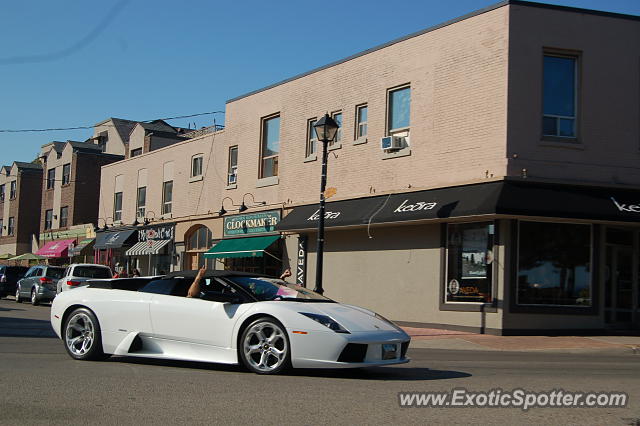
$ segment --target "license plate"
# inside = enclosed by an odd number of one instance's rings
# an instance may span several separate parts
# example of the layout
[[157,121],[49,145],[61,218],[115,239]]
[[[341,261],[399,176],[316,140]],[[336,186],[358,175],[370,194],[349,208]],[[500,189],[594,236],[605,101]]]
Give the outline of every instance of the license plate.
[[397,345],[395,344],[383,344],[382,347],[382,359],[384,360],[391,359],[395,359],[397,356]]

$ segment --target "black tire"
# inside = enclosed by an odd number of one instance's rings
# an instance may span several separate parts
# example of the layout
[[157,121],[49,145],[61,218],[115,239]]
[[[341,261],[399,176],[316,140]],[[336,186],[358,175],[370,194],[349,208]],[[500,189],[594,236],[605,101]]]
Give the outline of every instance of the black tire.
[[[291,348],[288,336],[285,328],[279,321],[272,317],[264,316],[253,321],[244,329],[238,344],[238,351],[239,357],[243,364],[248,370],[258,374],[279,374],[291,368]],[[263,336],[267,339],[261,339],[258,335],[257,330],[264,331]],[[249,351],[259,351],[251,354]],[[255,346],[255,350],[250,348]]]
[[22,301],[21,296],[20,298],[19,287],[16,288],[15,300],[17,303],[21,303]]
[[104,354],[102,346],[100,326],[97,318],[93,312],[86,308],[77,308],[66,317],[61,331],[63,343],[68,354],[73,358],[77,360],[98,360],[108,358],[108,355]]
[[36,306],[40,304],[40,300],[38,299],[36,290],[34,287],[31,291],[31,304],[34,306]]

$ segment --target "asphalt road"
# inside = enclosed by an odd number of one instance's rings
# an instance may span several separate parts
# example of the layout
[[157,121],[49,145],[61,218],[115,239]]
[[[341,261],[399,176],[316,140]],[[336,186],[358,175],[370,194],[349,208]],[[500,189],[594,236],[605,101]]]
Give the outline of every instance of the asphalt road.
[[[52,338],[48,323],[49,306],[34,307],[4,299],[0,303],[0,424],[247,424],[251,423],[268,424],[391,424],[640,424],[640,355],[609,351],[570,353],[533,353],[410,349],[411,363],[402,366],[343,371],[303,370],[280,376],[261,376],[245,372],[238,367],[188,362],[170,362],[119,357],[102,362],[81,362],[70,359],[58,338]],[[455,388],[466,388],[473,391],[487,391],[496,387],[508,390],[518,388],[535,391],[562,389],[569,391],[621,391],[630,393],[630,405],[626,408],[533,408],[525,412],[518,408],[399,408],[398,392],[450,391]]]

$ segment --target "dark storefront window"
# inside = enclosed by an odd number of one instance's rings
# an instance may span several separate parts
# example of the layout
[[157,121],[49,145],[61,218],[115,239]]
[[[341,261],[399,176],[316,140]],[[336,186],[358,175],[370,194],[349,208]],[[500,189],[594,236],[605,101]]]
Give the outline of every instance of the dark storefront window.
[[487,303],[492,302],[493,250],[495,227],[493,223],[480,223],[450,224],[447,228],[447,267],[446,302],[464,302]]
[[518,256],[518,279],[517,304],[522,305],[591,306],[591,225],[521,221],[519,225]]

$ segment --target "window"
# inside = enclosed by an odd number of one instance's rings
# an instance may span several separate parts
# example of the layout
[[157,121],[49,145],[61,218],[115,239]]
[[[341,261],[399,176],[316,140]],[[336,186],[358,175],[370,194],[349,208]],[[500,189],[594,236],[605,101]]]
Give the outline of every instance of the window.
[[122,219],[122,211],[123,193],[121,192],[116,192],[114,195],[114,209],[113,220],[116,221],[121,221]]
[[17,195],[17,181],[11,181],[10,184],[10,199],[15,199]]
[[356,107],[356,127],[355,125],[356,130],[355,139],[357,140],[366,139],[367,135],[368,106],[365,103],[364,105],[360,105]]
[[388,134],[392,135],[403,132],[408,132],[410,124],[410,86],[400,88],[388,91],[388,120],[387,124],[388,128]]
[[60,216],[59,227],[67,227],[68,221],[68,206],[65,206],[60,208]]
[[203,170],[203,158],[202,154],[199,154],[193,157],[192,156],[191,169],[191,177],[193,177],[202,176]]
[[334,140],[329,142],[329,147],[333,146],[340,145],[341,140],[342,136],[342,116],[343,118],[342,112],[334,112],[333,114],[332,112],[332,117],[337,124],[338,125],[338,129],[335,136]]
[[49,189],[53,189],[55,185],[55,168],[51,169],[48,169],[47,172],[47,184],[46,188]]
[[4,235],[3,234],[3,229],[4,223],[2,218],[0,218],[0,236]]
[[447,225],[447,280],[445,284],[446,288],[446,302],[461,302],[488,303],[492,302],[493,265],[494,223],[479,223],[451,224]]
[[172,212],[172,193],[173,181],[168,181],[163,183],[163,193],[162,210],[162,214],[168,214]]
[[66,185],[70,183],[71,168],[71,164],[65,164],[63,165],[62,178],[62,185]]
[[265,178],[278,176],[279,135],[280,131],[280,116],[276,116],[264,119],[263,118],[262,127],[261,156],[260,178]]
[[146,187],[139,187],[137,190],[137,198],[136,205],[137,217],[139,217],[144,218],[146,213]]
[[590,225],[575,224],[519,221],[518,249],[517,305],[591,306],[591,244],[592,238]]
[[142,155],[142,148],[136,148],[138,149],[133,149],[130,154],[130,157],[134,157]]
[[201,226],[192,233],[187,242],[187,246],[186,248],[188,251],[193,250],[207,250],[211,248],[212,244],[212,233],[210,229],[205,226]]
[[0,185],[0,202],[4,202],[5,198],[5,184],[1,184],[3,185]]
[[238,153],[238,146],[233,146],[229,148],[228,172],[228,178],[227,185],[232,185],[237,183],[237,175]]
[[9,217],[8,224],[8,228],[7,235],[12,236],[14,235],[15,231],[15,218],[13,217]]
[[45,218],[44,229],[47,230],[52,229],[53,212],[54,211],[50,209],[45,211]]
[[543,136],[550,136],[566,138],[576,138],[577,86],[577,57],[545,55],[544,60],[543,127]]
[[314,119],[308,120],[307,126],[307,134],[306,153],[306,157],[309,157],[317,152],[317,136],[314,127],[317,121],[314,117]]

